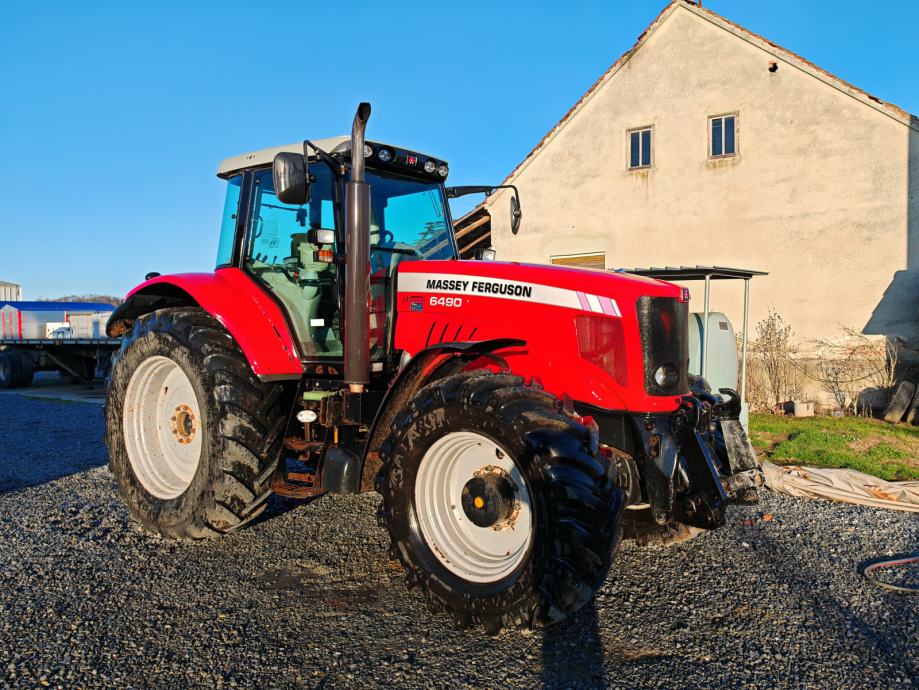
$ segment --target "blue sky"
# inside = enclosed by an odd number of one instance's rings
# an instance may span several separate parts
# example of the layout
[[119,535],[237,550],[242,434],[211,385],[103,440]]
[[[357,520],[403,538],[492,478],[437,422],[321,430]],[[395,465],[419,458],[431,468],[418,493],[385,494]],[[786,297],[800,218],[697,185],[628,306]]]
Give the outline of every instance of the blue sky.
[[[445,157],[451,164],[451,184],[498,183],[662,9],[665,0],[602,2],[349,2],[41,2],[0,4],[0,156],[0,279],[22,283],[27,299],[88,292],[124,294],[150,270],[165,272],[211,270],[225,187],[213,174],[221,158],[253,149],[347,132],[357,102],[368,99],[373,105],[369,136]],[[915,0],[872,2],[849,0],[707,0],[704,5],[887,101],[919,114],[919,74],[913,61],[919,6]]]

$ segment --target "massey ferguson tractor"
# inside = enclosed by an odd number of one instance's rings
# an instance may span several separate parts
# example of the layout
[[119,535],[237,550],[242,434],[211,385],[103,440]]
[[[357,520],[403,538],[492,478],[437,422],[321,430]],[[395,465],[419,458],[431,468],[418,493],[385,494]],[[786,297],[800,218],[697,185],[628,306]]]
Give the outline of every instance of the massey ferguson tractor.
[[[217,172],[228,188],[214,272],[148,277],[109,318],[107,333],[123,340],[109,376],[106,421],[110,465],[130,511],[145,527],[168,538],[201,539],[231,532],[258,517],[271,494],[305,498],[325,492],[381,492],[379,519],[391,537],[391,556],[402,563],[408,584],[421,588],[432,606],[452,614],[459,626],[483,625],[487,631],[561,621],[589,601],[604,581],[626,525],[712,529],[723,524],[727,503],[755,501],[760,470],[738,419],[741,401],[731,389],[714,393],[688,373],[688,292],[675,285],[620,273],[458,258],[447,199],[496,187],[444,187],[449,170],[445,160],[364,138],[370,106],[359,106],[350,136],[261,151],[225,160]],[[515,233],[522,217],[515,189],[510,209]]]

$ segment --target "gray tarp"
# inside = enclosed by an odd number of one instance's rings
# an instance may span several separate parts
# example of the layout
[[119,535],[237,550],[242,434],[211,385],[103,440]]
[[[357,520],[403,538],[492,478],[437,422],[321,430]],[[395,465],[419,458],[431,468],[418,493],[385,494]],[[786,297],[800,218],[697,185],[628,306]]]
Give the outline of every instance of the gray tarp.
[[779,466],[763,460],[762,465],[766,486],[774,491],[794,496],[823,498],[840,502],[919,513],[919,481],[889,482],[854,470],[795,466]]

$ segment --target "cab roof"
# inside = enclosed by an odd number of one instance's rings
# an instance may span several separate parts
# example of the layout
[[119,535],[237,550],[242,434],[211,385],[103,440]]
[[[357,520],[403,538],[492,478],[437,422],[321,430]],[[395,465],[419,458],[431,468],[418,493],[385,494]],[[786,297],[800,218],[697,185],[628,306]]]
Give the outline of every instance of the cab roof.
[[[271,164],[276,154],[283,152],[303,153],[303,141],[295,143],[246,153],[223,160],[218,167],[217,172],[218,177],[224,178],[238,171],[258,167],[267,166]],[[330,154],[350,152],[351,137],[342,135],[313,141],[316,146]],[[367,141],[375,147],[385,145],[379,142]],[[417,151],[411,150],[413,153],[440,160]],[[404,148],[394,145],[386,145],[391,148],[400,149]]]

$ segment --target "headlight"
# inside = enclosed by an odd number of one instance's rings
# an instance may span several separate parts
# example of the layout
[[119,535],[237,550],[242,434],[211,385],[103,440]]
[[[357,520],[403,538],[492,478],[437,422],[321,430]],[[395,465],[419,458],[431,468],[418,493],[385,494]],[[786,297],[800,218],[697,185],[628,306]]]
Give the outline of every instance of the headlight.
[[654,379],[658,386],[662,388],[671,388],[677,383],[678,375],[676,367],[668,363],[662,365],[655,370],[654,375]]
[[431,174],[435,172],[436,168],[436,164],[431,160],[425,161],[424,168],[425,172]]
[[312,229],[308,234],[308,241],[316,245],[330,245],[335,243],[335,235],[334,230],[319,228],[321,229]]
[[378,153],[378,157],[381,162],[386,163],[390,162],[393,158],[393,154],[391,150],[385,148],[381,148]]
[[447,177],[449,171],[447,165],[443,164],[441,164],[437,169],[438,174],[442,177]]

